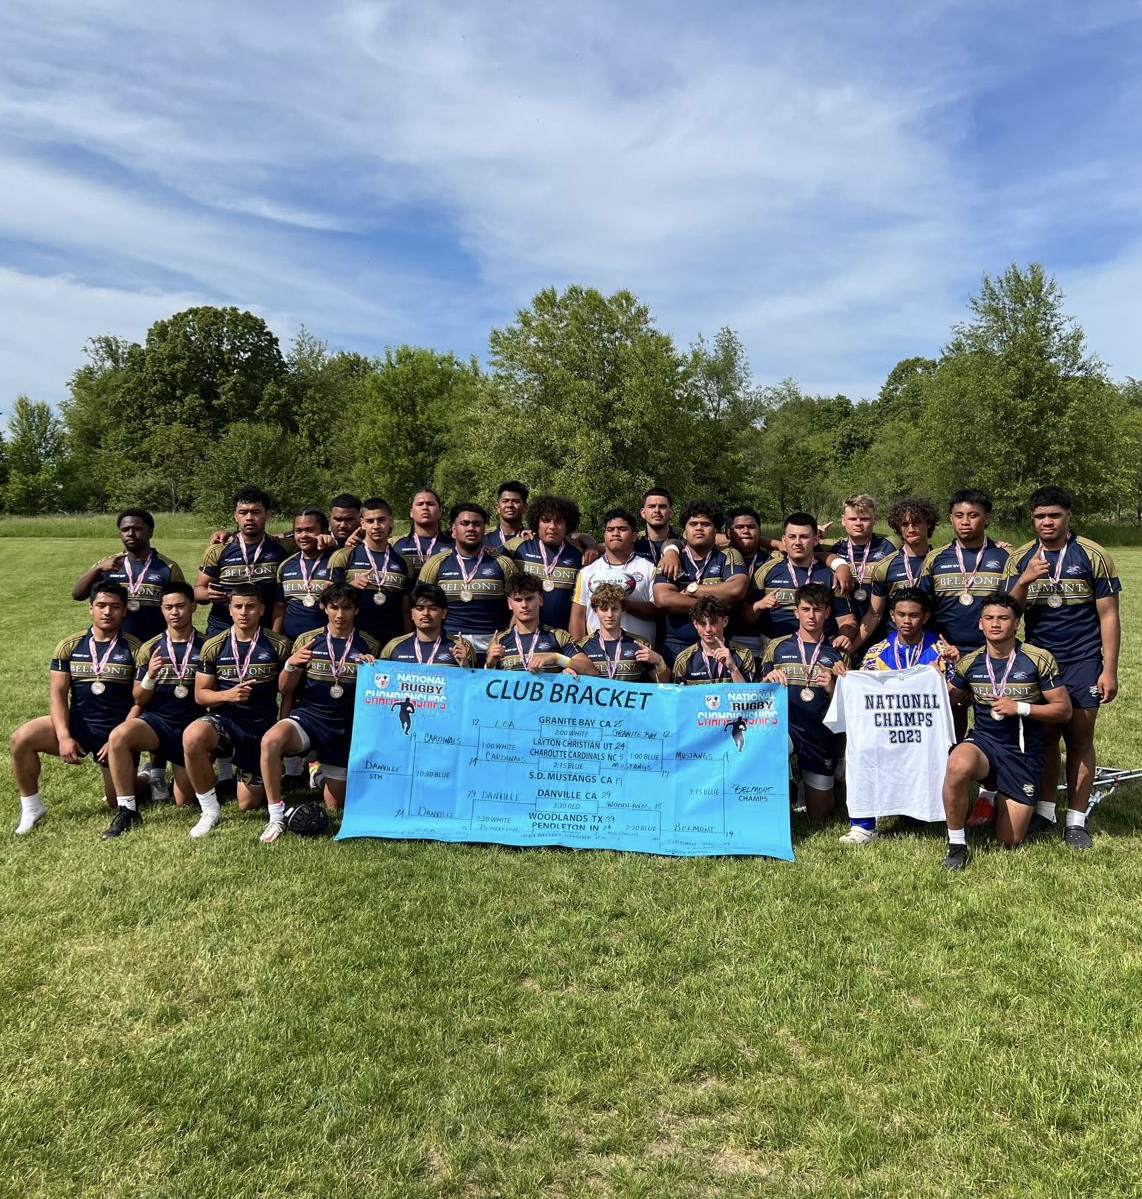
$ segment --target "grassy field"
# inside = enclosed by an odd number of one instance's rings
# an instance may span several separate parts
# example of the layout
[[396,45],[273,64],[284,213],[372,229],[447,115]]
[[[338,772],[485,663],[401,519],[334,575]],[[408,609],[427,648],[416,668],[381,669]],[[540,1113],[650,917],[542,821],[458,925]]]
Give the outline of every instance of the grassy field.
[[[223,826],[201,844],[188,840],[190,813],[148,809],[142,831],[106,844],[97,771],[49,762],[42,783],[50,815],[30,838],[0,837],[0,911],[6,947],[0,962],[0,1194],[27,1196],[878,1196],[1138,1194],[1142,1133],[1136,1079],[1142,1039],[1137,997],[1142,987],[1142,848],[1135,789],[1122,789],[1093,817],[1094,852],[1074,855],[1054,841],[1003,853],[980,839],[971,869],[956,878],[941,870],[942,838],[901,834],[854,852],[836,842],[842,827],[793,827],[797,863],[450,846],[429,843],[257,841],[264,817],[226,808]],[[85,624],[85,609],[66,598],[72,579],[104,550],[94,540],[16,537],[3,542],[8,594],[0,619],[0,722],[5,730],[46,709],[48,656],[57,639]],[[1100,758],[1109,765],[1141,765],[1142,551],[1116,554],[1126,586],[1123,696],[1100,717]],[[202,539],[176,528],[157,543],[189,570]],[[9,828],[16,823],[15,789],[5,762],[0,778]]]

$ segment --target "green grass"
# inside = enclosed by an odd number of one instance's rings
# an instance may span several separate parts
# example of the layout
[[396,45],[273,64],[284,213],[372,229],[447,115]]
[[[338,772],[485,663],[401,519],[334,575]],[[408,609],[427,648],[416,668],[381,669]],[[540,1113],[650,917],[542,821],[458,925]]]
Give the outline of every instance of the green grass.
[[[256,843],[264,817],[227,808],[221,829],[199,845],[187,839],[191,813],[149,809],[142,831],[105,844],[97,772],[49,762],[43,777],[49,816],[29,839],[0,836],[0,920],[6,933],[0,967],[0,1193],[24,1196],[579,1196],[1136,1195],[1142,1140],[1136,1081],[1141,1039],[1142,846],[1135,789],[1113,796],[1094,819],[1095,852],[1079,856],[1052,842],[1001,853],[979,838],[977,859],[961,878],[941,871],[942,838],[892,835],[856,853],[837,843],[840,827],[794,826],[796,864],[366,841]],[[85,622],[66,590],[96,549],[91,542],[39,538],[4,545],[9,591],[0,621],[0,712],[5,729],[46,709],[47,658],[55,641]],[[1123,658],[1123,696],[1099,718],[1100,756],[1116,765],[1142,762],[1138,724],[1142,639],[1129,634]],[[1127,631],[1139,628],[1142,552],[1121,552]],[[202,544],[169,534],[156,543],[191,570]],[[16,822],[15,790],[5,764],[0,775],[10,827]]]

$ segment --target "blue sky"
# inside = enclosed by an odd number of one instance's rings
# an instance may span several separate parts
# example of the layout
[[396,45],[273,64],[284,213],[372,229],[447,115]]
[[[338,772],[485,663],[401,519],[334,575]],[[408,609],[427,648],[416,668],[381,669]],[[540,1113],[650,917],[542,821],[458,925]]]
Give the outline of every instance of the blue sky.
[[732,3],[433,3],[162,2],[8,0],[0,97],[0,410],[20,392],[58,402],[90,336],[107,332],[142,341],[150,322],[194,304],[233,304],[262,314],[285,345],[302,323],[333,347],[375,353],[403,341],[483,357],[490,327],[506,324],[540,287],[576,283],[634,291],[681,346],[728,324],[742,336],[758,383],[793,377],[807,390],[871,396],[900,357],[938,352],[984,274],[1037,260],[1056,276],[1090,344],[1116,377],[1142,376],[1142,15],[1138,3]]

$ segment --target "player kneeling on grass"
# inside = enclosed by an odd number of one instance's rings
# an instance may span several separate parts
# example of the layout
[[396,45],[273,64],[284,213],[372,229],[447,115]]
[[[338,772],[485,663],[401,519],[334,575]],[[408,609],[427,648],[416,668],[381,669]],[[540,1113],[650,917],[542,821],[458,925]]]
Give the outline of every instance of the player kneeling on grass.
[[131,707],[131,688],[139,642],[120,631],[127,610],[128,592],[116,582],[96,582],[90,594],[91,627],[60,642],[52,655],[50,681],[50,715],[33,719],[15,730],[10,741],[12,771],[20,793],[21,817],[15,831],[18,836],[30,833],[46,812],[38,789],[41,753],[60,757],[67,764],[77,765],[90,753],[102,767],[107,806],[116,808],[115,790],[107,764],[108,739],[113,729],[125,719]]
[[996,838],[1008,848],[1019,844],[1025,836],[1037,802],[1045,748],[1045,724],[1064,725],[1072,713],[1071,701],[1052,654],[1015,639],[1022,611],[1016,600],[1007,593],[996,593],[983,598],[979,625],[985,640],[984,647],[963,655],[950,682],[952,702],[962,706],[972,701],[976,727],[950,752],[943,794],[950,844],[943,864],[950,870],[963,870],[969,859],[965,828],[969,806],[968,783],[973,780],[996,791]]
[[203,815],[189,832],[194,839],[205,836],[220,822],[221,810],[216,792],[212,759],[214,755],[229,758],[249,777],[238,786],[238,805],[242,811],[260,805],[265,794],[260,773],[260,739],[278,719],[278,675],[290,652],[290,643],[283,637],[260,626],[265,609],[257,588],[251,584],[238,584],[229,590],[228,611],[233,626],[207,640],[202,649],[199,669],[195,681],[195,701],[209,713],[190,723],[182,734],[186,770]]
[[725,639],[732,605],[721,597],[702,596],[693,602],[689,610],[690,620],[698,636],[698,642],[680,651],[676,656],[673,667],[673,681],[680,684],[691,685],[733,681],[739,683],[755,681],[756,666],[752,651]]
[[670,671],[663,658],[646,640],[625,631],[622,624],[628,601],[627,588],[618,582],[597,583],[590,593],[589,603],[598,621],[598,629],[581,642],[581,648],[600,674],[626,682],[665,682],[670,680]]
[[416,583],[410,594],[410,615],[415,632],[390,640],[379,654],[382,659],[424,665],[474,667],[476,660],[474,647],[462,637],[447,634],[443,627],[449,604],[447,592],[437,584]]
[[564,629],[553,629],[539,622],[543,590],[540,579],[533,575],[517,574],[508,577],[506,584],[507,604],[513,618],[507,629],[495,633],[487,650],[486,668],[540,672],[561,671],[575,676],[597,674],[595,666]]
[[[864,655],[861,667],[862,671],[882,671],[901,670],[920,665],[930,665],[947,675],[959,660],[959,651],[927,627],[934,607],[931,596],[925,591],[912,587],[903,587],[893,591],[888,600],[888,611],[891,628],[886,638],[869,646]],[[877,837],[876,819],[872,817],[850,817],[850,829],[840,839],[843,844],[867,844]],[[900,817],[904,821],[919,824],[910,817]]]
[[163,586],[160,607],[167,630],[143,644],[136,657],[135,706],[128,718],[110,733],[108,758],[118,809],[103,838],[115,838],[142,823],[135,796],[138,754],[145,750],[174,764],[175,800],[179,807],[193,802],[194,794],[185,770],[182,742],[183,732],[189,723],[205,714],[195,701],[195,679],[205,638],[192,626],[196,606],[192,585],[176,580]]
[[278,686],[285,701],[292,701],[288,715],[273,726],[262,738],[260,756],[261,776],[267,799],[269,821],[259,840],[271,844],[285,831],[285,806],[282,796],[282,761],[285,756],[316,754],[321,763],[326,807],[339,811],[344,804],[352,727],[358,662],[374,662],[378,647],[373,639],[353,628],[361,603],[361,591],[342,581],[325,588],[318,601],[327,621],[326,627],[299,635],[279,677]]
[[791,745],[800,765],[807,812],[811,819],[823,820],[832,812],[834,804],[833,788],[836,764],[835,735],[823,725],[838,674],[843,674],[847,667],[844,654],[825,639],[826,623],[832,611],[833,591],[824,583],[810,583],[796,588],[793,607],[798,621],[798,632],[772,641],[767,648],[761,664],[762,681],[779,683],[789,688],[788,718]]

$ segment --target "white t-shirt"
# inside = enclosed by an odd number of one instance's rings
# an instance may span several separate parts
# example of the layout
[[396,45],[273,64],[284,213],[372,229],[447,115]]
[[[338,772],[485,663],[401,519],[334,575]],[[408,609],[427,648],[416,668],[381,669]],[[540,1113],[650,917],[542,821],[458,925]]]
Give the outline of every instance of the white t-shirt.
[[[588,634],[600,628],[597,616],[590,606],[590,597],[595,587],[604,582],[618,583],[626,589],[628,599],[638,602],[653,603],[652,584],[655,567],[647,558],[635,555],[623,564],[612,564],[604,555],[579,571],[572,602],[585,606]],[[655,620],[624,613],[621,627],[630,634],[641,637],[653,644],[656,632]]]
[[823,724],[834,732],[847,734],[846,773],[849,816],[854,819],[904,814],[924,821],[943,821],[942,789],[949,750],[956,743],[945,676],[928,664],[902,670],[884,671],[851,671],[839,678]]

